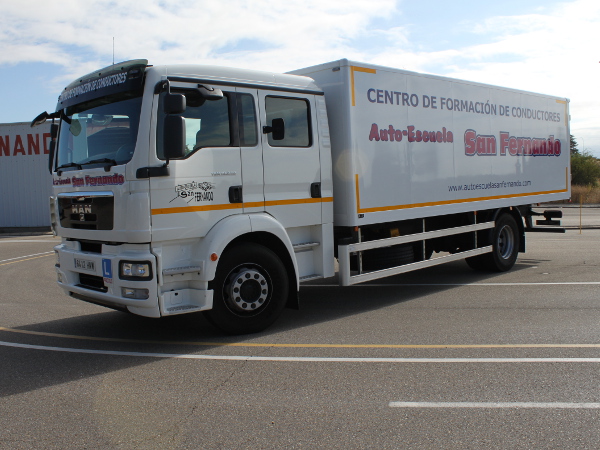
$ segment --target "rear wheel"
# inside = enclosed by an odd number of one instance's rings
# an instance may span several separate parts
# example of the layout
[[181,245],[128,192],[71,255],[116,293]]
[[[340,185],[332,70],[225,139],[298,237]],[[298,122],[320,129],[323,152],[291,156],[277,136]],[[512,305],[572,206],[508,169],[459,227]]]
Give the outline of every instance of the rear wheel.
[[288,294],[288,279],[286,270],[280,259],[270,250],[260,245],[252,243],[245,243],[229,250],[222,255],[213,284],[213,309],[206,312],[206,316],[210,322],[223,331],[230,334],[244,334],[262,331],[272,324],[280,314],[285,305]]
[[496,221],[492,234],[492,252],[471,258],[467,258],[467,264],[472,268],[476,270],[487,270],[499,272],[507,271],[513,267],[517,259],[520,245],[520,235],[518,226],[513,216],[507,213],[503,213]]

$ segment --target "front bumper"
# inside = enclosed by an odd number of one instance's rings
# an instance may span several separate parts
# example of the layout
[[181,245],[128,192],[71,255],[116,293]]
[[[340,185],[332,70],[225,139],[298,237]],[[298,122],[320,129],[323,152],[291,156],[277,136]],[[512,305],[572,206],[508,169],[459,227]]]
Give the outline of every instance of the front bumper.
[[[185,268],[163,270],[160,251],[156,254],[151,251],[150,244],[124,244],[118,245],[96,244],[94,252],[82,250],[80,241],[66,241],[55,247],[58,259],[56,269],[59,286],[70,296],[89,302],[147,317],[157,317],[181,314],[212,309],[213,291],[185,282],[176,283],[171,279],[184,277]],[[148,263],[151,269],[149,279],[139,279],[120,275],[120,268],[123,261],[138,263]],[[168,284],[163,284],[166,277]]]
[[[78,241],[66,241],[54,248],[58,257],[56,268],[58,283],[69,295],[95,303],[118,309],[125,309],[136,314],[149,317],[160,317],[157,276],[157,259],[150,251],[149,244],[101,245],[101,253],[82,251]],[[150,262],[152,269],[152,277],[141,280],[125,280],[120,278],[119,273],[120,262],[124,260],[129,261]],[[127,290],[135,289],[143,298],[127,298],[122,294]]]

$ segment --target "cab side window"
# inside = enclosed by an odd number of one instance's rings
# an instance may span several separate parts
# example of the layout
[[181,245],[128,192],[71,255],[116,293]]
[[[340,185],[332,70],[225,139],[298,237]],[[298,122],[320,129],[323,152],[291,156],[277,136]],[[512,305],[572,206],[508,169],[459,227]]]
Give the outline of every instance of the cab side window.
[[[224,97],[217,100],[205,100],[195,91],[191,89],[179,89],[173,88],[172,92],[185,94],[186,98],[186,108],[182,115],[184,119],[186,131],[185,146],[185,157],[204,148],[248,146],[256,146],[258,142],[257,119],[254,99],[252,95],[232,92],[224,92]],[[164,116],[162,102],[159,106],[159,112],[157,132],[157,154],[160,159],[164,159],[162,127]]]
[[275,139],[274,133],[268,133],[268,142],[271,147],[310,147],[312,144],[311,140],[310,115],[309,103],[306,99],[282,97],[270,96],[265,97],[265,105],[267,125],[271,126],[273,123],[273,119],[283,119],[284,127],[284,135],[283,139]]
[[237,96],[238,120],[239,125],[240,145],[243,146],[253,147],[258,144],[257,121],[256,114],[256,110],[253,96],[249,94],[244,94],[238,93]]
[[210,101],[205,101],[201,104],[190,104],[189,102],[184,115],[186,125],[186,152],[190,152],[203,147],[222,147],[232,145],[229,115],[229,96],[225,95],[222,99]]

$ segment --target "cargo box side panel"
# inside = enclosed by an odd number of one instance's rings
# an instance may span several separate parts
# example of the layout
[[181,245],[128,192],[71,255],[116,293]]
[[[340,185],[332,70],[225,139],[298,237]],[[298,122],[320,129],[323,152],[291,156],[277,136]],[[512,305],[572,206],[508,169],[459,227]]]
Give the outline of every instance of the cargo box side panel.
[[513,205],[566,198],[570,197],[568,115],[566,100],[496,88],[489,88],[455,81],[452,91],[452,99],[445,99],[446,109],[451,103],[454,116],[454,128],[461,133],[455,139],[456,163],[455,182],[448,185],[448,189],[455,190],[458,200],[475,201],[493,201],[510,199]]
[[[499,91],[488,87],[457,82],[453,82],[451,88],[443,100],[444,109],[452,111],[454,118],[454,126],[457,132],[456,138],[455,153],[457,163],[455,169],[455,180],[447,186],[446,190],[454,192],[457,201],[483,201],[492,200],[497,196],[509,194],[509,192],[497,189],[487,184],[500,182],[506,178],[511,180],[515,174],[514,162],[498,158],[497,139],[497,132],[496,128],[505,126],[505,119],[493,114],[491,105],[500,102],[505,102],[502,95],[497,95]],[[489,113],[485,113],[487,106]],[[477,104],[477,112],[474,105]],[[516,93],[517,98],[521,95]]]
[[352,150],[354,154],[355,162],[354,185],[357,208],[354,215],[360,214],[369,215],[387,210],[390,205],[410,204],[414,164],[411,154],[406,151],[406,146],[409,117],[409,107],[403,106],[404,101],[410,104],[411,98],[402,95],[408,91],[409,76],[401,73],[393,73],[356,66],[351,66],[349,70],[354,83],[353,105],[351,109]]
[[[442,110],[438,100],[451,90],[451,82],[437,79],[433,84],[429,78],[411,75],[401,74],[406,80],[404,92],[393,94],[395,114],[392,119],[395,124],[388,131],[388,141],[385,140],[385,132],[379,141],[369,138],[369,143],[376,148],[389,147],[408,160],[407,170],[401,191],[397,192],[394,203],[387,202],[378,206],[378,212],[382,212],[391,206],[395,207],[396,215],[401,214],[403,219],[407,212],[405,209],[436,206],[439,199],[455,199],[454,194],[447,195],[447,187],[455,178],[456,165],[454,123],[453,111]],[[385,85],[389,86],[400,74],[380,72],[385,79]],[[481,170],[489,170],[489,161],[482,161]],[[392,142],[390,133],[393,129],[395,136]],[[391,96],[384,91],[386,99]],[[377,109],[378,105],[372,105]]]
[[[562,99],[445,78],[349,63],[352,105],[351,110],[352,149],[354,153],[356,209],[353,222],[345,225],[361,225],[483,209],[505,207],[569,197],[568,109],[566,101]],[[349,210],[345,217],[353,217]]]
[[[453,89],[449,80],[436,80],[406,72],[378,67],[360,66],[356,63],[350,63],[348,70],[350,74],[353,103],[351,114],[352,146],[355,160],[354,191],[357,206],[353,215],[347,214],[354,221],[343,225],[362,225],[449,213],[452,209],[446,202],[458,199],[455,192],[448,193],[448,185],[454,184],[456,159],[453,111],[440,109],[439,99]],[[482,165],[489,172],[489,161],[482,161]]]
[[555,200],[569,197],[568,105],[566,100],[525,92],[342,60],[298,71],[314,78],[325,93],[332,137],[335,215],[335,225],[356,226]]

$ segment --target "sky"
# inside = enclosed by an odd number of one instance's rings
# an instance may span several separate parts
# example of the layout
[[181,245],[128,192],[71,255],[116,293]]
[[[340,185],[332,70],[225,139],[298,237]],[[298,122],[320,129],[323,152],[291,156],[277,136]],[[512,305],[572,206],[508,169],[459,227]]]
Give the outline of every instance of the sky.
[[600,4],[597,0],[500,0],[496,2],[475,2],[471,0],[146,0],[62,0],[58,2],[0,0],[0,123],[27,122],[43,111],[54,111],[58,95],[65,86],[78,77],[116,62],[134,59],[148,59],[150,64],[191,63],[220,65],[283,72],[344,58],[356,61],[445,76],[541,93],[570,99],[571,132],[577,140],[580,149],[600,158],[600,91],[598,87],[600,56],[594,49],[599,40]]

